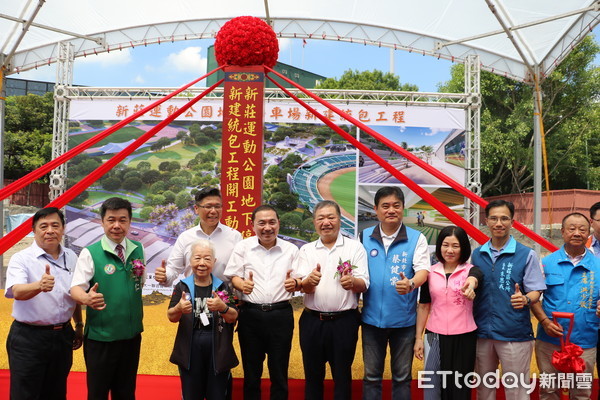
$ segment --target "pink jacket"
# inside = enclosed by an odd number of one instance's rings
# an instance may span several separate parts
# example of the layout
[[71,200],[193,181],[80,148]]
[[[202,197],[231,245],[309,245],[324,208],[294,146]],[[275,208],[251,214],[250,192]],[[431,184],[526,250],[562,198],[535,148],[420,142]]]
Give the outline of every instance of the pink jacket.
[[428,277],[429,288],[431,297],[431,305],[430,314],[426,326],[429,331],[445,335],[452,335],[465,333],[474,331],[477,327],[473,317],[473,302],[465,298],[461,293],[461,289],[468,276],[469,270],[474,266],[467,263],[458,266],[446,282],[446,278],[443,265],[438,263],[432,267]]

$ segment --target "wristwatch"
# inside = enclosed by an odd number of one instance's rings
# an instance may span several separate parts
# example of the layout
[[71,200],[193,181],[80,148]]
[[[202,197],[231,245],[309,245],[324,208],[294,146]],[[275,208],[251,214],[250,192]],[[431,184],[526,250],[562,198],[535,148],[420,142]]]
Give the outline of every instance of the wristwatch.
[[414,291],[415,287],[415,285],[414,280],[410,280],[411,292]]
[[527,299],[526,302],[526,306],[528,306],[528,308],[531,304],[531,298],[529,298],[529,297],[525,295],[526,299]]

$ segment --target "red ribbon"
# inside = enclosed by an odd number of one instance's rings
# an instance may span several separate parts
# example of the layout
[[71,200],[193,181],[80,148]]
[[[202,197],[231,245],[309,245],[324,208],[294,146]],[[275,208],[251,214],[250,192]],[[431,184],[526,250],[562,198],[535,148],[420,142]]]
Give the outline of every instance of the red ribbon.
[[[274,74],[339,115],[360,128],[372,137],[384,144],[423,169],[432,175],[456,190],[464,196],[468,198],[482,207],[486,206],[488,202],[438,170],[412,154],[395,143],[370,128],[360,121],[344,112],[303,87],[272,69],[267,66],[264,66],[267,71]],[[559,249],[555,245],[515,220],[514,227],[521,232],[550,251],[554,252]],[[437,208],[432,203],[428,203]]]
[[[53,207],[62,208],[92,184],[134,151],[166,126],[172,121],[213,90],[225,80],[222,79],[196,97],[188,102],[179,109],[137,139],[107,161],[60,196],[48,204],[46,207]],[[0,254],[4,253],[31,231],[32,221],[33,217],[31,217],[0,239]]]
[[56,168],[108,136],[119,129],[133,121],[162,103],[223,68],[219,67],[197,79],[185,85],[179,89],[164,97],[154,102],[109,128],[96,134],[86,141],[82,143],[14,182],[1,189],[0,190],[0,200],[4,199]]
[[481,244],[485,243],[489,238],[475,227],[465,220],[452,210],[409,178],[403,174],[365,145],[354,138],[316,110],[300,99],[281,85],[276,81],[267,75],[268,79],[310,112],[352,144],[406,185],[406,186],[431,205],[457,226],[461,226],[468,234]]

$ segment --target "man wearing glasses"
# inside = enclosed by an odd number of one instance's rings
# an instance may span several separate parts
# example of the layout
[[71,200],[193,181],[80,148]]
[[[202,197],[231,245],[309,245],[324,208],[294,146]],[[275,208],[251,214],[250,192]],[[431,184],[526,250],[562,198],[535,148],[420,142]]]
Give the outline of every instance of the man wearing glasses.
[[221,223],[222,203],[221,193],[218,188],[210,187],[203,189],[196,193],[194,209],[199,218],[199,225],[184,231],[178,238],[165,265],[165,261],[155,272],[155,280],[164,285],[171,285],[180,274],[188,277],[191,273],[191,268],[189,264],[191,253],[191,244],[200,239],[205,239],[214,243],[215,253],[216,258],[213,270],[213,274],[223,281],[230,282],[224,275],[225,267],[236,243],[242,240],[241,233]]
[[[517,382],[508,382],[505,391],[507,400],[528,399],[527,388],[521,382],[529,386],[530,365],[534,342],[530,311],[530,306],[538,301],[541,293],[546,287],[537,255],[534,250],[517,242],[510,234],[514,215],[514,204],[503,200],[494,200],[485,207],[486,221],[491,233],[491,240],[473,251],[472,264],[478,266],[484,274],[483,285],[479,295],[475,298],[474,315],[478,330],[477,352],[475,372],[482,378],[489,373],[495,373],[500,362],[504,376],[508,373],[515,374]],[[490,385],[486,385],[484,381],[477,389],[477,399],[491,400],[496,398],[496,389]]]
[[589,236],[586,245],[592,252],[596,257],[600,257],[600,201],[591,206],[590,211],[590,221],[593,234]]

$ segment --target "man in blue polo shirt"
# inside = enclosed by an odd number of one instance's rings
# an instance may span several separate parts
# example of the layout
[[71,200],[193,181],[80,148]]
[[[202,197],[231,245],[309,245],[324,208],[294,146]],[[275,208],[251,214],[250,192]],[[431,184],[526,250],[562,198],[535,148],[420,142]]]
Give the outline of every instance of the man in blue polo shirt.
[[[530,366],[534,337],[531,323],[530,306],[538,301],[541,293],[546,287],[537,255],[534,250],[517,242],[510,234],[514,215],[514,204],[503,200],[495,200],[487,204],[485,211],[487,224],[491,232],[491,239],[472,253],[472,264],[478,266],[484,274],[483,284],[474,304],[474,316],[478,331],[477,351],[475,372],[482,378],[489,373],[495,373],[500,362],[504,374],[510,373],[529,385]],[[528,399],[527,387],[519,382],[506,381],[505,393],[507,400]],[[481,400],[492,400],[496,398],[496,388],[484,382],[477,389],[477,398]]]
[[[560,338],[568,331],[569,319],[557,320],[558,324],[552,321],[552,311],[574,313],[574,325],[569,341],[584,348],[581,357],[585,362],[585,373],[593,374],[598,336],[599,319],[595,312],[600,290],[600,259],[594,256],[585,246],[590,230],[590,224],[587,218],[579,213],[572,213],[563,218],[561,231],[564,242],[562,247],[542,260],[547,287],[542,304],[536,304],[531,308],[539,323],[536,344],[536,359],[540,372],[555,375],[559,372],[552,364],[553,351],[560,351]],[[560,394],[559,384],[540,388],[540,400],[558,398]],[[591,384],[589,388],[569,388],[570,398],[584,398],[589,399],[592,391]]]
[[369,272],[372,284],[363,296],[364,301],[362,313],[362,338],[364,365],[363,400],[381,399],[383,373],[388,344],[390,348],[392,377],[392,396],[394,400],[411,399],[411,389],[413,350],[416,333],[417,288],[426,281],[431,268],[427,241],[422,233],[403,224],[404,196],[400,187],[381,187],[376,193],[374,199],[374,210],[380,223],[362,231],[359,237],[367,252]]

